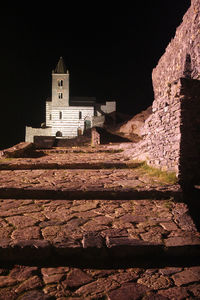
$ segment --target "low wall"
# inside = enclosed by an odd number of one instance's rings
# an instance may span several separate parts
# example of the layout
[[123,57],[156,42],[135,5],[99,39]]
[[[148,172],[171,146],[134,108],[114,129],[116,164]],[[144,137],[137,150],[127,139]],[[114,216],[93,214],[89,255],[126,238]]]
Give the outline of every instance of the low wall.
[[34,128],[26,126],[25,133],[25,140],[26,142],[30,142],[33,143],[34,141],[34,136],[51,136],[51,134],[52,128],[48,127],[50,128]]

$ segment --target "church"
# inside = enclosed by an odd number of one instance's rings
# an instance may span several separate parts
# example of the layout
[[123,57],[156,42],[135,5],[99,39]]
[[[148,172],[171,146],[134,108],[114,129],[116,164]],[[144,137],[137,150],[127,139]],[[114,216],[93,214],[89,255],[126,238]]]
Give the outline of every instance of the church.
[[104,103],[97,103],[95,97],[69,97],[69,72],[66,67],[62,57],[60,57],[56,67],[52,72],[52,97],[46,101],[46,122],[42,124],[41,128],[33,128],[26,125],[25,142],[34,142],[34,136],[54,136],[60,138],[73,138],[84,133],[85,130],[94,127],[103,127],[105,121],[106,115],[116,112],[116,101],[107,101]]

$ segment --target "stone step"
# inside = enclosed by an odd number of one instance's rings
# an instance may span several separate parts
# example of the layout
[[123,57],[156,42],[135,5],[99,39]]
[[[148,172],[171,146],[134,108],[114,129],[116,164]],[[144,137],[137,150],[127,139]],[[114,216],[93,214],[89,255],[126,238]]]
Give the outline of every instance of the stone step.
[[52,170],[73,169],[87,169],[85,170],[96,169],[128,169],[140,167],[141,163],[134,163],[109,162],[105,162],[101,161],[97,162],[87,162],[83,163],[79,162],[78,163],[74,162],[69,163],[65,162],[25,162],[27,163],[21,162],[11,162],[9,161],[5,163],[0,163],[0,170]]
[[31,188],[16,188],[0,188],[0,199],[33,199],[43,200],[47,199],[58,200],[92,200],[96,198],[103,200],[118,200],[122,199],[127,200],[138,199],[167,199],[173,197],[177,199],[175,200],[180,200],[182,197],[182,192],[179,190],[159,190],[154,188],[147,190],[139,189],[141,190],[128,189],[124,189],[120,190],[120,189],[113,190],[113,189],[109,190],[104,188],[100,189],[91,188],[90,190],[78,189],[74,190],[68,189],[62,190],[54,188],[50,189],[41,189],[43,188],[38,189],[30,187]]
[[66,299],[70,300],[93,299],[119,300],[136,299],[158,299],[162,300],[179,299],[199,299],[200,295],[200,286],[199,282],[200,270],[200,266],[196,264],[195,266],[188,266],[186,263],[184,266],[170,265],[166,267],[164,262],[156,267],[152,268],[150,263],[146,267],[111,269],[107,268],[101,269],[84,268],[84,269],[69,267],[64,264],[59,266],[47,265],[34,266],[20,265],[8,266],[1,269],[0,278],[0,299],[7,300],[24,299],[37,299],[50,300],[57,299],[62,300]]
[[79,266],[103,266],[133,264],[140,260],[144,262],[150,260],[156,264],[160,261],[167,260],[176,260],[189,261],[199,259],[200,247],[200,236],[189,214],[187,205],[171,200],[132,200],[128,201],[122,200],[28,200],[2,200],[0,202],[0,263],[13,263],[40,264],[46,261],[59,264],[64,261],[68,265]]

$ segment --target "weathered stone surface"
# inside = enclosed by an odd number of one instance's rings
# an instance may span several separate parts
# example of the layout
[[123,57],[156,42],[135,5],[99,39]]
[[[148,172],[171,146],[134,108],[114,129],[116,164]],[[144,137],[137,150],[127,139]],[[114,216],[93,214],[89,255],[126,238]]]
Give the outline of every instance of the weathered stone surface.
[[57,274],[64,274],[68,272],[69,271],[69,267],[58,267],[56,268],[42,268],[41,271],[42,275],[45,276],[49,276]]
[[83,247],[84,248],[102,248],[104,246],[104,242],[103,239],[100,234],[95,232],[90,232],[92,233],[85,234],[82,241]]
[[15,290],[15,291],[17,294],[37,288],[42,287],[42,283],[40,278],[36,275],[34,276],[29,278],[19,285]]
[[89,283],[94,280],[93,279],[92,277],[88,275],[84,272],[79,269],[74,269],[68,274],[66,280],[64,280],[62,284],[67,287],[73,288],[82,286]]
[[11,277],[7,276],[1,276],[0,279],[0,287],[7,287],[15,285],[17,282],[17,280]]
[[159,274],[160,273],[163,275],[173,275],[171,274],[177,273],[182,271],[182,268],[176,267],[166,267],[164,268],[159,270]]
[[24,266],[18,265],[16,266],[11,270],[10,275],[11,278],[15,279],[20,282],[23,281],[24,281],[28,278],[34,276],[38,269],[37,267]]
[[158,291],[159,294],[164,296],[168,298],[166,299],[174,299],[181,300],[189,298],[190,295],[189,294],[186,287],[174,287],[164,290],[162,290]]
[[14,292],[13,288],[9,288],[8,287],[0,289],[0,299],[5,300],[15,300],[17,296],[18,295]]
[[165,245],[168,247],[185,246],[190,245],[200,245],[200,242],[199,237],[194,235],[195,236],[190,235],[192,236],[179,236],[169,237],[169,238],[165,240]]
[[26,216],[12,216],[14,217],[10,217],[6,218],[7,221],[14,226],[20,228],[29,227],[34,226],[37,222],[38,221],[34,219],[34,218]]
[[200,284],[198,283],[196,284],[195,284],[187,286],[187,290],[191,292],[189,293],[192,293],[194,297],[198,298],[196,299],[200,298]]
[[108,293],[108,299],[111,300],[135,300],[140,299],[145,295],[148,290],[148,288],[143,285],[135,283],[128,283],[121,286],[121,287],[112,291]]
[[33,300],[31,299],[38,300],[50,300],[52,299],[51,296],[46,295],[41,291],[37,290],[33,290],[31,291],[30,291],[22,295],[23,296],[19,299],[26,300]]
[[27,240],[36,239],[40,239],[40,228],[36,226],[31,226],[33,227],[28,227],[14,230],[14,232],[12,234],[12,238],[16,240]]
[[143,284],[147,286],[152,289],[157,290],[167,288],[168,288],[173,285],[172,284],[171,280],[166,276],[157,274],[153,275],[145,274],[143,277],[139,278],[137,282],[141,284]]
[[198,273],[192,272],[192,270],[188,269],[185,270],[179,273],[173,275],[172,277],[174,281],[177,286],[181,286],[187,284],[198,281],[200,277],[199,276],[200,274]]
[[23,142],[22,142],[18,144],[13,146],[13,147],[6,149],[0,152],[0,157],[10,158],[15,157],[22,157],[26,156],[29,152],[34,150],[35,148],[33,143]]

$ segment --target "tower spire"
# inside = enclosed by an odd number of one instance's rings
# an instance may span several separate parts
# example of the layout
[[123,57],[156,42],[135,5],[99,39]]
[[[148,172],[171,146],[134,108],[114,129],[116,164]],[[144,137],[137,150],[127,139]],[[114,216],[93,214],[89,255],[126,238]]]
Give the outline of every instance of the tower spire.
[[54,72],[58,74],[66,74],[67,72],[67,71],[63,57],[61,56],[58,62]]

